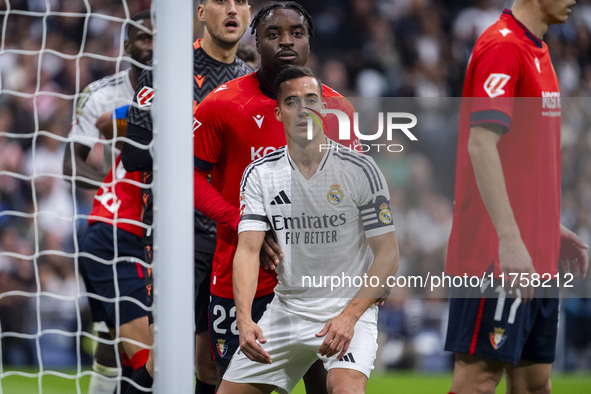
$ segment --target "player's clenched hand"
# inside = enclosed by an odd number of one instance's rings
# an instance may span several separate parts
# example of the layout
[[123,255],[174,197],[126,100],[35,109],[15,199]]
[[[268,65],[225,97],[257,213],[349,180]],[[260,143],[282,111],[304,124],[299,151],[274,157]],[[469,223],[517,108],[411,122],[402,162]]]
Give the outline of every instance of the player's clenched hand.
[[339,359],[346,354],[354,333],[354,327],[357,320],[341,313],[326,324],[320,332],[316,334],[316,337],[326,337],[319,348],[318,353],[323,356],[331,357],[338,353],[337,359]]
[[280,258],[285,257],[281,249],[277,243],[274,235],[272,231],[267,231],[265,235],[265,239],[261,248],[260,259],[260,264],[263,269],[268,270],[268,269],[275,270],[280,262]]
[[239,332],[239,338],[240,348],[248,358],[254,361],[266,364],[271,364],[272,361],[270,355],[261,347],[259,343],[266,343],[267,341],[264,337],[261,328],[251,320],[246,322],[237,323]]
[[572,272],[575,278],[584,278],[587,272],[589,261],[589,256],[587,250],[589,246],[584,243],[576,234],[565,227],[561,224],[560,229],[561,240],[560,253],[560,259],[565,273]]
[[[517,290],[520,290],[522,301],[523,303],[532,299],[534,294],[534,288],[530,284],[532,276],[535,272],[531,257],[525,245],[520,237],[508,237],[499,239],[499,252],[500,268],[505,280],[505,285],[508,289],[513,290],[513,294],[518,296]],[[523,276],[526,280],[520,280]]]

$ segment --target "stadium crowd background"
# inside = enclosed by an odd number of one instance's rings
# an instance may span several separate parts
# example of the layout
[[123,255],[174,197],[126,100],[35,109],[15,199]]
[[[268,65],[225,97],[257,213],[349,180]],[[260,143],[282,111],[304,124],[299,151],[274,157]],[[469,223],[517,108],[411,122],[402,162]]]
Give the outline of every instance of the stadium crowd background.
[[[45,291],[68,296],[76,295],[77,287],[74,260],[66,254],[75,251],[72,220],[64,220],[74,214],[72,187],[61,177],[64,143],[73,118],[73,95],[95,80],[127,66],[115,59],[122,54],[120,21],[112,21],[93,14],[86,25],[83,17],[12,15],[0,18],[2,29],[0,56],[1,89],[29,93],[38,92],[36,99],[2,92],[0,99],[0,294],[9,290]],[[497,19],[503,7],[511,7],[511,0],[329,0],[323,1],[299,0],[314,18],[316,29],[309,66],[320,73],[323,82],[349,97],[389,97],[448,98],[461,96],[463,75],[473,44],[480,33]],[[451,226],[457,122],[441,116],[432,128],[419,132],[419,143],[405,145],[404,152],[376,158],[388,178],[401,253],[400,275],[442,271],[447,240]],[[563,172],[562,221],[587,243],[591,243],[591,13],[591,1],[580,0],[567,24],[551,27],[546,37],[563,96]],[[451,369],[451,356],[442,352],[447,303],[444,298],[421,298],[407,290],[396,290],[380,313],[382,339],[379,360],[383,366],[438,371]],[[76,303],[43,296],[36,298],[14,297],[0,298],[0,332],[14,331],[31,334],[50,327],[72,332],[77,328]],[[591,330],[591,296],[588,285],[580,297],[563,301],[560,349],[557,369],[591,369],[591,341],[586,333]],[[70,337],[48,334],[39,339],[45,366],[73,366],[76,360],[75,341]],[[2,363],[13,365],[32,365],[38,362],[34,339],[3,338]],[[46,2],[54,10],[86,13],[82,0],[10,0],[10,9],[45,12]],[[122,0],[89,1],[93,13],[125,18]],[[94,193],[76,190],[79,214],[89,213]],[[129,16],[150,7],[149,0],[128,0]],[[63,58],[46,51],[40,60],[37,52],[4,52],[9,49],[38,52],[43,47],[71,56]],[[41,212],[37,220],[12,215],[6,211]],[[24,175],[39,174],[33,182],[6,175],[2,170]],[[82,298],[83,328],[88,329],[88,311]],[[113,62],[89,56],[76,57],[81,52],[111,57]],[[251,0],[253,15],[265,1]],[[247,30],[243,44],[253,46],[254,40]],[[195,36],[200,37],[200,26],[195,19]],[[31,135],[38,130],[48,131],[48,135]],[[91,153],[100,162],[101,151]],[[40,302],[40,316],[36,315],[36,302]],[[0,10],[6,10],[5,2],[0,2]]]

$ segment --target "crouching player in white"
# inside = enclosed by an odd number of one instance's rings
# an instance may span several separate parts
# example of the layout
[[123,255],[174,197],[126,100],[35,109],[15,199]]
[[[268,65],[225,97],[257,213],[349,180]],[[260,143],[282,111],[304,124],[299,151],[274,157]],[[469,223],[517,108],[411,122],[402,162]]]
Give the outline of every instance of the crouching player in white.
[[[234,260],[233,281],[240,345],[230,364],[218,393],[269,393],[274,390],[283,393],[290,393],[312,363],[321,358],[328,371],[327,388],[330,393],[363,393],[376,356],[377,346],[377,299],[387,294],[386,277],[396,273],[398,266],[398,248],[389,206],[389,193],[384,177],[370,157],[358,154],[327,139],[317,121],[310,122],[311,134],[308,140],[308,120],[323,107],[321,84],[313,72],[306,68],[289,66],[278,75],[275,85],[277,107],[275,111],[276,118],[283,123],[288,145],[254,162],[245,169],[241,185],[241,217],[237,252]],[[285,256],[276,268],[278,279],[275,296],[257,325],[251,318],[251,307],[257,284],[260,251],[266,230],[274,231]],[[332,289],[325,278],[350,278],[351,282]],[[375,287],[358,285],[364,275],[377,277],[373,283]]]

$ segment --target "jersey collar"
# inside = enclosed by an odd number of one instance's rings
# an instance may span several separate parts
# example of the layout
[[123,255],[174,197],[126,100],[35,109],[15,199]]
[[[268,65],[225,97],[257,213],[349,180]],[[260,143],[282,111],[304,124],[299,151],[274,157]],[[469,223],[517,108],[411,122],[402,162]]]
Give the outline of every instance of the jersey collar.
[[227,66],[232,66],[236,64],[237,62],[238,57],[236,55],[233,62],[231,63],[224,63],[217,60],[212,57],[202,48],[201,43],[202,39],[197,39],[193,44],[193,46],[195,51],[200,50],[206,61],[219,65],[226,67]]
[[543,48],[543,41],[539,39],[524,25],[518,20],[513,15],[511,10],[505,9],[504,9],[502,13],[509,16],[511,20],[513,20],[524,32],[526,36],[527,37],[539,48]]
[[256,76],[259,82],[259,88],[263,94],[272,99],[275,100],[275,96],[272,88],[267,85],[263,79],[261,74],[261,70],[260,69],[256,71]]
[[[320,162],[317,169],[315,174],[317,174],[323,170],[327,162],[332,155],[332,151],[336,148],[335,146],[335,142],[325,136],[325,140],[327,144],[331,146],[327,149]],[[285,149],[285,155],[293,171],[299,172],[298,168],[292,160],[290,156],[288,148],[286,144]]]

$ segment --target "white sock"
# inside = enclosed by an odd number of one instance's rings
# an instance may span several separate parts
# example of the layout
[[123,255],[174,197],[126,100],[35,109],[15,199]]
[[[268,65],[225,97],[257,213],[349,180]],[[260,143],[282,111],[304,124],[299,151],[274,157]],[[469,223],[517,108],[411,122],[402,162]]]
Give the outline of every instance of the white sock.
[[90,382],[88,390],[88,394],[113,394],[117,386],[117,379],[109,378],[105,376],[101,375],[97,375],[93,374],[90,379]]
[[113,394],[117,386],[117,379],[119,375],[119,368],[106,367],[99,364],[95,359],[91,368],[98,374],[92,374],[91,377],[88,392],[88,394]]

